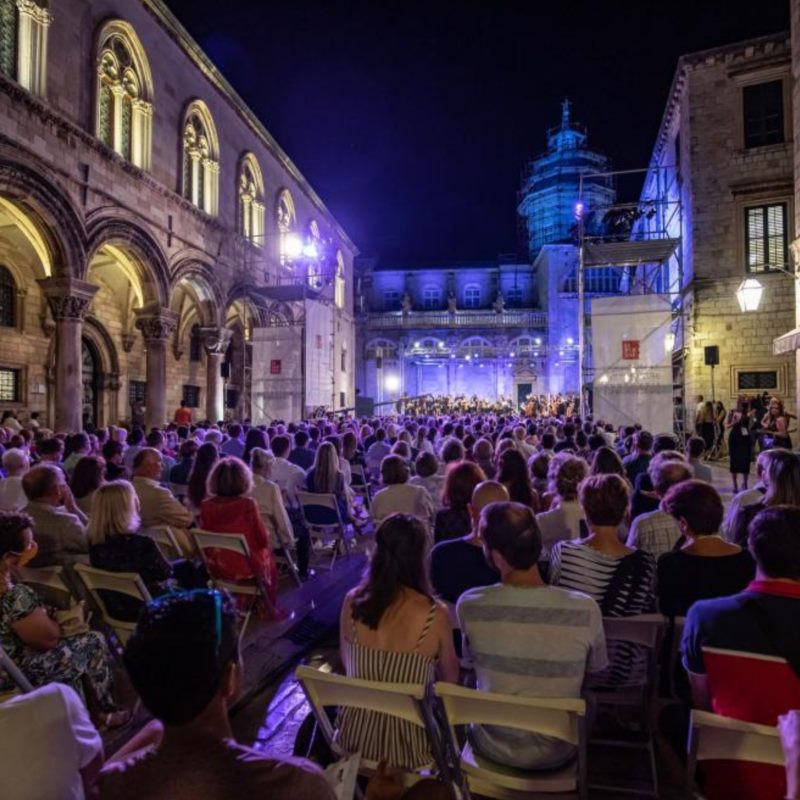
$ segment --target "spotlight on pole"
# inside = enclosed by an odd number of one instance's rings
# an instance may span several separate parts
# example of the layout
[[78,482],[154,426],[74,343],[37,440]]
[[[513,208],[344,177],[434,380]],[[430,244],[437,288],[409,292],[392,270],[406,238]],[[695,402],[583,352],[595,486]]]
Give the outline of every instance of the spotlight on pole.
[[309,259],[316,260],[319,256],[319,252],[316,243],[312,241],[306,244],[302,249],[302,253],[305,257]]

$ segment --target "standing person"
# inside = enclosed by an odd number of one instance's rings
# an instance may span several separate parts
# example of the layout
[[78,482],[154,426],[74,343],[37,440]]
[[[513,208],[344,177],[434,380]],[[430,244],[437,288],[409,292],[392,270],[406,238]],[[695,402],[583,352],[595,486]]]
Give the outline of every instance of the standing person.
[[700,436],[703,440],[705,444],[706,456],[707,458],[711,456],[714,447],[715,437],[715,411],[712,401],[706,401],[704,404],[699,416],[700,424]]
[[189,427],[192,423],[192,411],[187,407],[186,400],[182,399],[179,407],[174,414],[174,421],[177,425]]
[[722,401],[717,401],[714,407],[715,440],[714,449],[715,457],[723,457],[725,441],[725,434],[726,410]]
[[[457,683],[459,671],[449,619],[444,605],[436,600],[429,583],[427,534],[422,523],[410,515],[393,514],[381,523],[376,532],[375,547],[367,572],[359,585],[348,593],[342,606],[340,621],[340,653],[348,677],[383,682],[389,680],[418,685],[430,685],[435,678],[449,682]],[[406,721],[375,712],[358,709],[344,709],[338,720],[338,734],[346,751],[361,751],[362,757],[377,761],[386,760],[391,766],[412,769],[432,762],[428,739],[424,730]]]
[[782,401],[776,397],[771,397],[767,411],[761,421],[761,429],[765,433],[764,442],[768,446],[764,449],[775,448],[782,448],[791,450],[792,446],[789,431],[790,420],[792,416],[785,411]]
[[697,395],[694,410],[694,426],[696,435],[702,438],[702,419],[705,408],[704,395]]
[[750,402],[746,397],[740,396],[737,401],[736,408],[730,411],[725,423],[725,428],[729,431],[728,437],[729,470],[731,475],[733,492],[735,494],[739,492],[738,479],[740,474],[742,478],[742,486],[745,492],[748,488],[748,484],[753,451],[753,423],[755,412],[750,406]]

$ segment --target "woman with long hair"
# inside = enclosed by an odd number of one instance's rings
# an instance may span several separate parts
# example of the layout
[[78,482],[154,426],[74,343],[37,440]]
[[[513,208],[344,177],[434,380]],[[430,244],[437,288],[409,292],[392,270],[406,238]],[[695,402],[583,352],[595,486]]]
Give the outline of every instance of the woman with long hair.
[[[376,531],[375,548],[366,572],[359,585],[348,593],[343,604],[340,621],[340,653],[348,677],[376,681],[388,681],[426,686],[436,679],[454,683],[458,681],[459,669],[446,608],[434,598],[428,574],[429,554],[425,527],[417,518],[403,514],[393,514],[383,521]],[[391,766],[412,769],[432,761],[426,732],[409,722],[376,712],[357,709],[344,709],[336,723],[344,749],[375,761],[386,760]]]
[[785,411],[783,403],[778,397],[771,397],[767,411],[761,421],[761,427],[765,440],[769,439],[768,448],[782,448],[790,450],[792,446],[789,431],[791,415]]
[[[139,502],[132,484],[124,479],[107,483],[98,488],[95,494],[90,520],[87,528],[90,562],[93,567],[113,572],[132,572],[140,575],[151,595],[161,594],[165,588],[164,584],[172,575],[171,565],[162,555],[154,541],[148,537],[137,533],[140,527]],[[134,598],[115,592],[102,592],[104,602],[113,616],[126,621],[136,621],[142,604]]]
[[249,429],[246,435],[244,449],[242,455],[242,459],[244,463],[249,465],[252,451],[255,447],[265,450],[269,450],[269,439],[265,431],[259,428],[254,427]]
[[519,451],[509,449],[502,453],[498,460],[498,472],[496,480],[505,486],[509,493],[511,501],[520,503],[530,508],[535,512],[539,511],[539,500],[538,495],[532,488],[525,459]]
[[621,459],[617,452],[613,448],[604,445],[597,449],[591,462],[590,475],[616,474],[627,480],[625,469]]
[[468,507],[474,488],[487,479],[482,469],[474,463],[466,461],[459,461],[450,465],[446,474],[442,498],[443,507],[436,514],[434,529],[434,537],[436,542],[448,539],[459,538],[469,533],[472,527],[472,522]]
[[747,490],[753,451],[753,422],[755,415],[755,410],[751,408],[748,397],[740,396],[737,400],[736,408],[731,410],[725,422],[725,428],[729,431],[728,438],[729,469],[732,481],[734,494],[739,491],[738,476],[742,476],[743,489]]
[[70,481],[70,488],[78,506],[85,515],[89,516],[92,512],[92,502],[96,492],[104,483],[105,464],[103,459],[96,456],[85,456],[79,459],[73,469]]
[[347,522],[351,521],[348,496],[344,476],[341,470],[338,452],[333,442],[324,440],[317,448],[313,467],[308,471],[306,478],[306,487],[309,492],[320,494],[333,494],[336,498],[343,521]]
[[193,511],[198,511],[207,495],[207,482],[213,468],[219,458],[217,446],[211,442],[206,442],[198,448],[193,467],[189,479],[187,489],[187,498]]

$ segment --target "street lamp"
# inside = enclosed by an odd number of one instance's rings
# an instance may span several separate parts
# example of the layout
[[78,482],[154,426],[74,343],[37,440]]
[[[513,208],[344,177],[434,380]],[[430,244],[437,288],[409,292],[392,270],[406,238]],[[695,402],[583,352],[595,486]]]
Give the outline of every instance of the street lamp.
[[763,286],[756,278],[746,278],[740,285],[736,292],[736,295],[741,311],[746,312],[757,311],[759,307],[763,293]]

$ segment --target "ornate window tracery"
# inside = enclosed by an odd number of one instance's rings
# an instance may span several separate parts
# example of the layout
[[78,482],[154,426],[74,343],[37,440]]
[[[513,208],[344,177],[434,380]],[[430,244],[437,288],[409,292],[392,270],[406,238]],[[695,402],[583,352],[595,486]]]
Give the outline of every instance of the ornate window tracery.
[[260,168],[253,154],[248,152],[242,160],[239,175],[238,193],[239,203],[239,232],[252,243],[259,247],[263,246],[264,230],[264,193],[263,180]]
[[279,236],[279,258],[280,262],[283,266],[287,266],[290,260],[289,243],[289,239],[294,230],[296,223],[296,215],[295,208],[292,196],[288,189],[283,189],[278,196],[276,207],[276,217]]
[[203,102],[198,100],[190,104],[184,117],[183,136],[182,194],[186,199],[209,215],[216,216],[218,212],[219,150],[216,130],[208,108]]

